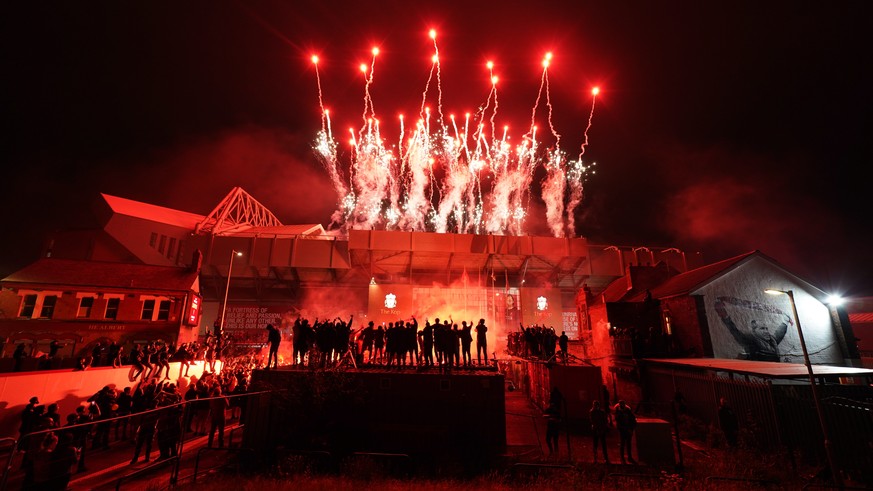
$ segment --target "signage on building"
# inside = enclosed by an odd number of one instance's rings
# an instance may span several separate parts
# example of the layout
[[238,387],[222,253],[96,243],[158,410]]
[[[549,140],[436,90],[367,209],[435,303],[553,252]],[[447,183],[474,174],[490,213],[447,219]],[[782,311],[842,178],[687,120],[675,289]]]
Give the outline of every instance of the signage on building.
[[187,314],[186,319],[186,325],[193,326],[199,325],[201,312],[202,297],[196,293],[192,293],[189,298],[190,298],[188,305],[186,309]]

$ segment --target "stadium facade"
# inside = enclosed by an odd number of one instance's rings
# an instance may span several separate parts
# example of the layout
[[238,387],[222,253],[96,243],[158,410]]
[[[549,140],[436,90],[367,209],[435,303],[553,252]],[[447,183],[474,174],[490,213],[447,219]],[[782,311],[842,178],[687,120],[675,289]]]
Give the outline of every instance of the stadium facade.
[[158,266],[190,267],[196,251],[203,253],[199,285],[203,299],[202,334],[218,323],[224,310],[224,328],[242,339],[262,340],[264,325],[278,322],[286,332],[298,313],[312,318],[355,317],[355,328],[369,320],[379,323],[414,317],[420,321],[451,317],[455,322],[486,320],[491,327],[488,344],[498,350],[506,333],[523,325],[540,324],[567,332],[571,339],[587,339],[590,329],[584,301],[579,302],[580,291],[596,295],[615,279],[622,277],[629,266],[663,263],[680,273],[703,264],[702,256],[671,248],[640,247],[594,244],[583,238],[483,235],[373,230],[351,230],[344,236],[329,233],[319,224],[283,225],[275,215],[241,188],[235,188],[206,216],[104,194],[100,195],[95,211],[101,226],[100,230],[58,232],[47,244],[43,256],[84,260],[136,263]]

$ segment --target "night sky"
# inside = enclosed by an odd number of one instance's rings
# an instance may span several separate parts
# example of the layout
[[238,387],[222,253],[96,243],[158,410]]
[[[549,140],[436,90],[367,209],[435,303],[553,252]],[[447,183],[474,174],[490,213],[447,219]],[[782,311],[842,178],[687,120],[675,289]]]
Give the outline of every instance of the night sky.
[[[577,220],[577,233],[598,244],[679,248],[714,261],[758,249],[825,291],[852,295],[873,294],[869,170],[871,151],[873,3],[868,1],[594,2],[255,1],[33,2],[21,0],[2,8],[2,140],[4,224],[0,252],[0,277],[36,259],[45,235],[53,230],[92,226],[91,205],[101,192],[207,215],[233,186],[240,185],[287,223],[328,223],[337,199],[311,147],[321,123],[312,54],[318,54],[324,100],[340,133],[362,121],[364,82],[357,65],[370,61],[372,46],[381,48],[370,93],[388,134],[397,133],[396,114],[417,112],[434,51],[427,30],[438,30],[444,111],[462,114],[484,104],[490,88],[485,61],[493,60],[499,78],[499,122],[519,129],[529,123],[546,51],[554,52],[549,78],[554,124],[570,154],[579,149],[591,107],[591,86],[600,86],[584,160],[597,163],[597,173],[589,177]],[[529,233],[545,233],[532,224]]]

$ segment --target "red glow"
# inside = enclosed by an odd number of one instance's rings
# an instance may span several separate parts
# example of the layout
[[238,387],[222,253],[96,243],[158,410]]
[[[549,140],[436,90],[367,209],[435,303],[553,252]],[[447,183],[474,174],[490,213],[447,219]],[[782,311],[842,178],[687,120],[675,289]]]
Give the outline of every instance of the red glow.
[[316,55],[312,55],[311,60],[313,64],[318,64],[319,60],[319,57]]

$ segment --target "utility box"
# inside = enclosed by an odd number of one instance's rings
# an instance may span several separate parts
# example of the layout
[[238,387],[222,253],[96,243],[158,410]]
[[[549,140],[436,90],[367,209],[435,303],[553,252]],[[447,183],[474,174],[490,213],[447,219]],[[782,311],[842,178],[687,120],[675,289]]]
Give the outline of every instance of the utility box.
[[638,418],[635,433],[637,458],[642,462],[654,466],[673,466],[676,462],[674,451],[671,424],[667,421],[661,419],[647,418]]

